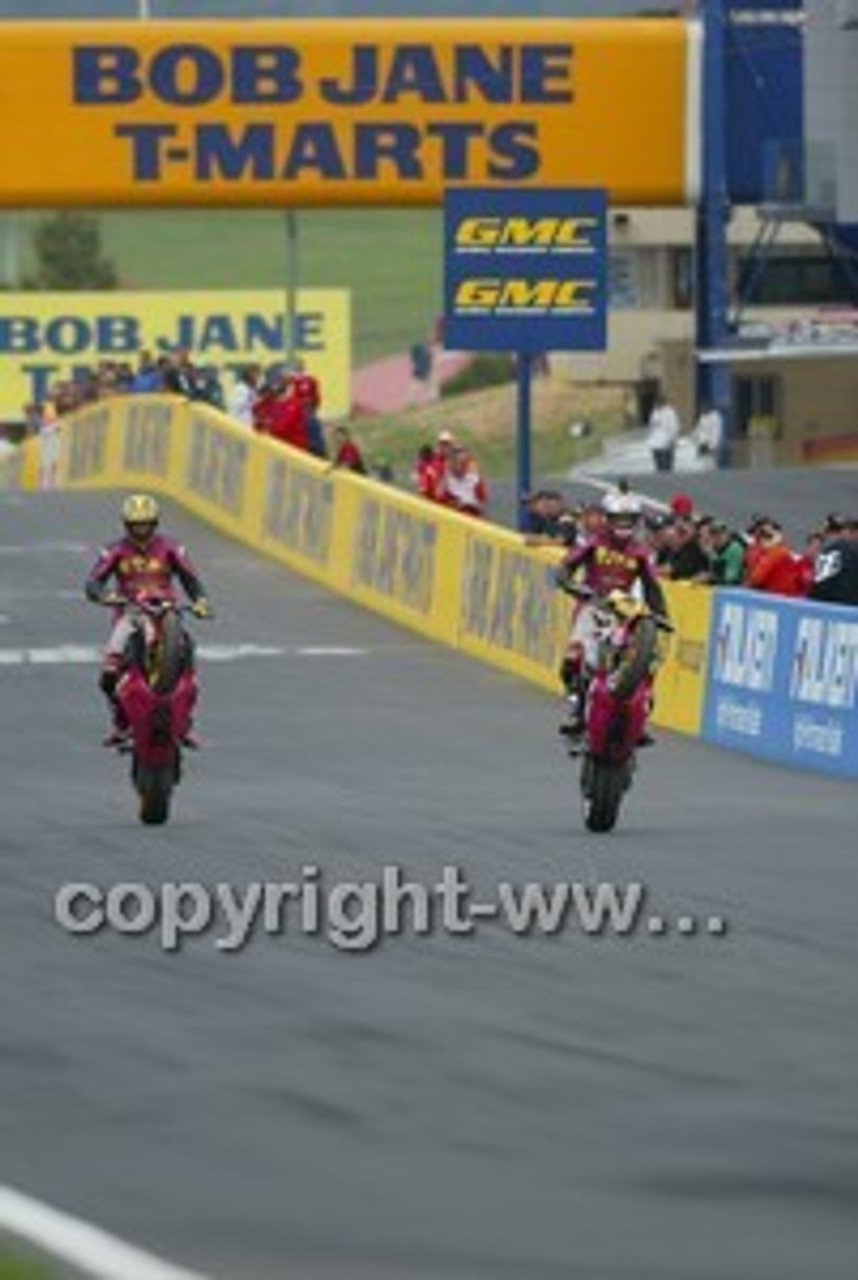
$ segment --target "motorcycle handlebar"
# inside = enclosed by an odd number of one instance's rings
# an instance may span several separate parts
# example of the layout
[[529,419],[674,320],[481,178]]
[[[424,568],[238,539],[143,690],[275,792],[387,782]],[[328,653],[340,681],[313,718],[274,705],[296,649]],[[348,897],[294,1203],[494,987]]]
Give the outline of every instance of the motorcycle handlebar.
[[[610,598],[598,595],[594,589],[584,584],[565,581],[558,578],[558,584],[564,592],[580,600],[592,603],[598,608],[613,613],[619,613]],[[675,632],[675,627],[668,617],[651,611],[649,615],[660,630],[670,633]]]
[[106,594],[95,602],[103,607],[135,610],[141,613],[160,614],[171,611],[179,615],[185,615],[192,614],[200,620],[209,620],[214,616],[214,612],[210,607],[205,614],[198,614],[193,604],[182,604],[166,599],[150,600],[134,600],[120,595]]

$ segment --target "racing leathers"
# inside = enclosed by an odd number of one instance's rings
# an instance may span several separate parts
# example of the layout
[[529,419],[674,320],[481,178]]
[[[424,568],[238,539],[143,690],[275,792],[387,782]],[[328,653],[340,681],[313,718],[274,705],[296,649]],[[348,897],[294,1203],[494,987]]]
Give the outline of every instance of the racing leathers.
[[[666,616],[666,602],[650,551],[640,543],[615,538],[609,530],[570,550],[557,571],[558,586],[568,586],[575,583],[588,589],[596,597],[607,597],[612,591],[619,590],[630,594],[639,583],[646,605],[657,615]],[[597,661],[597,633],[594,604],[588,600],[578,600],[574,605],[569,638],[560,673],[567,694],[576,704],[576,715],[583,715],[583,698],[587,676]]]
[[[103,549],[86,579],[85,594],[89,600],[100,603],[109,593],[109,585],[113,579],[115,594],[132,602],[150,597],[177,599],[173,581],[177,579],[192,603],[205,602],[205,594],[201,580],[185,549],[169,538],[155,534],[143,545],[126,536]],[[125,728],[116,695],[116,689],[124,665],[126,649],[133,630],[132,619],[121,609],[117,609],[114,615],[112,629],[105,649],[100,681],[100,686],[109,702],[116,727]],[[187,661],[192,664],[192,651],[189,644]]]

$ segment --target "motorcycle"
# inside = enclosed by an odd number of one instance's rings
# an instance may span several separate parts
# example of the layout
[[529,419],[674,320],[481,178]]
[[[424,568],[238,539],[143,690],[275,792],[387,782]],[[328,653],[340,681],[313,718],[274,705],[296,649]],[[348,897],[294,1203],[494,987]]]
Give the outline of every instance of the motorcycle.
[[632,786],[637,764],[637,749],[646,738],[647,725],[653,702],[654,678],[660,655],[659,633],[674,631],[670,621],[653,613],[643,602],[618,589],[601,598],[587,587],[574,584],[564,588],[572,595],[593,605],[597,658],[586,685],[582,750],[571,748],[569,753],[583,757],[580,780],[585,824],[590,831],[606,834],[615,828],[623,798]]
[[124,668],[116,689],[116,698],[130,728],[130,744],[121,750],[131,755],[131,780],[139,800],[139,818],[146,825],[159,825],[168,822],[174,789],[182,779],[182,745],[191,728],[193,711],[198,699],[198,685],[190,657],[190,640],[181,618],[194,610],[167,597],[150,596],[133,601],[113,596],[103,602],[110,607],[122,609],[130,618],[132,626]]

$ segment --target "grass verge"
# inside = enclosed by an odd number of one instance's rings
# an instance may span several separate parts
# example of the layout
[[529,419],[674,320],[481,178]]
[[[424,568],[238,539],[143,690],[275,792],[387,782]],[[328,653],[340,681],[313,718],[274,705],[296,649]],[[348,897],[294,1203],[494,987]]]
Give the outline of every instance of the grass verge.
[[[399,482],[406,484],[420,446],[433,441],[440,430],[450,430],[474,452],[485,476],[504,480],[515,473],[517,412],[515,385],[510,385],[443,400],[398,414],[357,419],[351,426],[370,463],[385,457],[392,460]],[[532,463],[533,475],[564,475],[568,469],[600,451],[603,438],[623,427],[624,394],[622,388],[580,386],[559,378],[537,379],[533,385],[532,416],[533,420]],[[586,419],[591,424],[592,434],[584,440],[573,440],[568,429],[573,423]]]
[[[352,210],[305,210],[296,215],[298,280],[306,287],[341,287],[352,291],[355,367],[389,354],[409,350],[413,343],[426,339],[436,316],[441,313],[443,284],[442,221],[439,210],[356,209]],[[284,211],[156,210],[99,213],[104,252],[116,266],[123,288],[144,290],[285,288],[287,277],[287,246]],[[22,217],[22,274],[32,273],[34,264],[31,233],[40,216],[33,213]]]

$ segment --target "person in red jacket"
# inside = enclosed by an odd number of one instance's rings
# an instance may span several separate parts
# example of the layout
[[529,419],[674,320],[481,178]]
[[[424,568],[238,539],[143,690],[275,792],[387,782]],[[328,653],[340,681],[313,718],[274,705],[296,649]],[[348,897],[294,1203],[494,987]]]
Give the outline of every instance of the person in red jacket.
[[254,430],[303,451],[310,449],[305,408],[295,393],[293,384],[281,378],[274,382],[258,399],[253,411]]
[[415,488],[418,495],[429,501],[438,501],[439,472],[435,452],[431,444],[425,444],[419,449],[413,479]]
[[349,470],[357,474],[366,475],[367,469],[359,447],[352,437],[348,428],[342,425],[337,427],[334,433],[334,437],[336,444],[336,453],[332,466]]
[[324,459],[327,455],[324,434],[320,418],[321,398],[321,391],[318,379],[306,371],[303,361],[296,360],[289,381],[293,392],[302,406],[304,411],[310,452]]
[[803,588],[800,558],[795,555],[786,543],[781,526],[777,521],[767,519],[756,528],[754,540],[748,550],[746,558],[746,586],[751,589],[786,596],[799,596],[803,594]]

